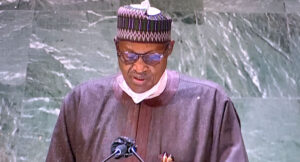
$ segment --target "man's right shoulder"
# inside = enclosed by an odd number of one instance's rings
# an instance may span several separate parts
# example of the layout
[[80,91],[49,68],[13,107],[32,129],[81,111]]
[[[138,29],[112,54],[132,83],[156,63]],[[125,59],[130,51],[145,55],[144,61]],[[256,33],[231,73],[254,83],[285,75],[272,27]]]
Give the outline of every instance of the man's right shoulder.
[[113,83],[115,79],[119,74],[116,74],[112,75],[99,78],[92,79],[79,84],[73,88],[69,94],[77,95],[101,93],[102,92],[112,90]]

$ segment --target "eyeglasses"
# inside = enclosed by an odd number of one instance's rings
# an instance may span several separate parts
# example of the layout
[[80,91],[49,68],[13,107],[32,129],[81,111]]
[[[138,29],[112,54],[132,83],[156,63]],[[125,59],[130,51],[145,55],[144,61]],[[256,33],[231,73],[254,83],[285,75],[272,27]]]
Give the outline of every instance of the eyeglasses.
[[134,63],[141,57],[145,64],[152,65],[152,66],[157,64],[160,63],[160,62],[164,55],[159,53],[154,53],[142,54],[138,54],[131,52],[126,51],[124,52],[118,52],[118,55],[125,64],[132,64]]
[[165,48],[163,53],[156,53],[158,52],[150,53],[138,54],[133,52],[125,51],[126,52],[121,52],[119,49],[119,40],[116,38],[114,38],[114,41],[116,45],[117,49],[117,54],[118,56],[121,60],[123,62],[126,64],[132,64],[134,63],[141,57],[145,64],[153,66],[160,63],[160,62],[164,56],[164,55],[168,48],[170,42],[166,42],[166,48]]

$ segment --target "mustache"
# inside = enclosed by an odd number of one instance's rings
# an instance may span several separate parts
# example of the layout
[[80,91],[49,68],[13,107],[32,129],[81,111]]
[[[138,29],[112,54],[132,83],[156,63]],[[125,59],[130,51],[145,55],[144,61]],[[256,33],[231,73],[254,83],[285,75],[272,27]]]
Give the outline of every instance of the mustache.
[[130,75],[139,79],[144,79],[148,77],[148,76],[147,72],[136,72],[135,70],[131,70],[133,71],[130,71]]

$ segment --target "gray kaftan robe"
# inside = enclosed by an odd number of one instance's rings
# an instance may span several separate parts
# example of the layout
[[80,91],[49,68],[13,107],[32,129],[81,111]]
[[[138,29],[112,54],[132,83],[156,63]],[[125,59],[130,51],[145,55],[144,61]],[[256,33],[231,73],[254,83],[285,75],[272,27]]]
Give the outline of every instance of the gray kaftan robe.
[[[135,139],[138,146],[138,152],[145,162],[159,162],[159,154],[166,152],[175,156],[175,162],[221,162],[225,161],[236,162],[244,162],[248,161],[241,133],[239,119],[232,102],[219,86],[209,81],[202,81],[185,76],[173,71],[168,71],[168,82],[165,90],[161,95],[152,99],[142,101],[140,104],[135,104],[129,96],[121,90],[116,82],[117,75],[98,80],[89,81],[78,86],[65,98],[53,134],[46,162],[69,162],[73,161],[82,162],[100,162],[110,155],[110,150],[111,144],[118,136],[127,136]],[[133,155],[131,158],[117,160],[113,159],[110,161],[137,161]]]

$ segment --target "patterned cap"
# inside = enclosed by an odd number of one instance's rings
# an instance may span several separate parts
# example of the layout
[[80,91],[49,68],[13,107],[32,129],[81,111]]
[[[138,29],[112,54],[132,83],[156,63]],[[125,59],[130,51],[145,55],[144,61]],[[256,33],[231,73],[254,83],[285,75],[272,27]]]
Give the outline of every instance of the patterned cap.
[[171,27],[172,19],[168,16],[162,14],[159,10],[155,8],[150,6],[146,8],[141,5],[136,4],[130,5],[123,6],[118,9],[117,34],[117,39],[121,40],[125,40],[137,42],[156,43],[161,43],[166,42],[171,40]]

